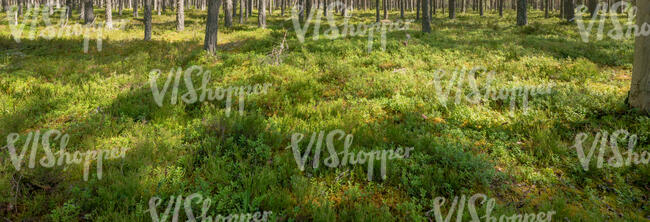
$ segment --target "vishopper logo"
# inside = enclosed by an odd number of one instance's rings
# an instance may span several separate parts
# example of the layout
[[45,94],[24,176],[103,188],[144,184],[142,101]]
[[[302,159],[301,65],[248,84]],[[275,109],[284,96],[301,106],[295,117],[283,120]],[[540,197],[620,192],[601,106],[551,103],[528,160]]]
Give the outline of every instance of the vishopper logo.
[[[636,22],[636,16],[638,8],[624,1],[620,1],[613,4],[609,11],[609,17],[611,22],[614,26],[614,29],[608,31],[607,36],[615,40],[629,39],[633,37],[646,36],[650,36],[650,24],[644,22],[640,27]],[[589,13],[589,9],[584,4],[577,7],[578,12],[576,16],[576,22],[583,42],[589,42],[593,27],[596,22],[598,23],[598,29],[596,33],[596,39],[601,41],[604,37],[604,26],[606,19],[605,15],[607,12],[607,4],[603,4],[599,3],[596,8],[596,12],[586,26],[583,18],[583,14]],[[622,6],[627,14],[627,21],[625,25],[627,28],[625,32],[623,30],[623,26],[620,22],[616,11],[620,9]]]
[[[314,170],[319,167],[323,141],[324,137],[329,157],[325,158],[323,162],[327,167],[334,168],[342,166],[362,164],[367,164],[367,180],[372,182],[373,176],[375,159],[380,165],[381,177],[384,181],[387,177],[386,176],[387,160],[401,159],[410,157],[410,152],[414,150],[413,146],[405,149],[400,147],[395,150],[375,150],[368,152],[361,151],[354,153],[349,151],[353,141],[353,134],[347,134],[342,130],[337,129],[328,133],[325,138],[325,131],[318,132],[318,138],[316,132],[312,133],[311,138],[303,154],[300,153],[300,143],[304,138],[304,134],[298,133],[294,133],[291,138],[291,143],[287,148],[291,147],[296,162],[300,170],[304,171],[306,162],[315,144],[314,156],[312,160]],[[344,150],[340,153],[337,152],[334,144],[334,140],[343,140],[344,136]]]
[[[589,137],[586,133],[578,133],[575,138],[575,144],[570,148],[575,148],[582,166],[585,171],[589,170],[590,164],[589,164],[594,154],[595,149],[599,147],[598,156],[596,162],[597,168],[603,168],[605,161],[605,156],[610,154],[606,152],[611,149],[612,156],[607,160],[606,164],[612,167],[617,168],[627,166],[642,164],[648,164],[650,160],[650,153],[644,151],[640,154],[633,150],[636,145],[639,137],[635,134],[631,134],[626,130],[620,129],[610,134],[606,131],[597,132],[591,144],[591,148],[586,155],[582,144],[586,144]],[[619,141],[627,141],[628,151],[621,153],[618,147]]]
[[[181,195],[175,196],[171,196],[167,205],[163,213],[159,214],[157,209],[163,201],[160,197],[151,197],[148,203],[149,207],[148,212],[149,212],[153,222],[166,222],[170,217],[171,211],[173,207],[173,212],[171,220],[174,222],[179,221],[181,206],[182,204],[187,218],[187,222],[196,222],[198,218],[202,222],[243,221],[264,221],[264,222],[268,221],[269,217],[272,213],[271,211],[267,211],[251,213],[237,213],[224,216],[220,214],[209,216],[208,212],[212,203],[211,198],[205,198],[199,193],[193,193],[185,198]],[[201,212],[199,216],[195,217],[194,211],[192,208],[192,203],[201,204]]]
[[[158,88],[158,79],[161,73],[159,69],[152,70],[150,73],[150,85],[155,102],[159,107],[163,106],[165,96],[168,91],[173,79],[174,83],[171,89],[170,103],[174,105],[179,101],[178,97],[180,80],[182,74],[184,85],[188,91],[184,94],[180,96],[180,101],[189,104],[200,102],[226,99],[226,116],[230,117],[233,96],[238,96],[239,113],[243,116],[244,106],[244,102],[246,95],[266,94],[269,88],[273,84],[267,83],[262,85],[258,84],[245,86],[240,86],[236,87],[232,86],[225,88],[220,87],[213,89],[207,88],[211,78],[211,70],[204,70],[199,66],[192,66],[183,72],[183,68],[171,69],[163,85],[162,90]],[[195,87],[192,80],[192,74],[202,78],[201,84],[199,88]]]
[[[479,193],[474,195],[467,199],[465,195],[462,195],[459,200],[458,196],[455,196],[447,213],[446,217],[443,218],[442,208],[447,200],[443,197],[436,197],[433,201],[433,207],[430,211],[426,212],[426,216],[429,217],[433,216],[435,218],[435,222],[450,222],[453,217],[454,212],[456,211],[456,221],[458,222],[462,221],[466,203],[472,222],[481,222],[479,221],[494,222],[510,221],[517,222],[541,222],[545,221],[549,222],[552,221],[552,217],[556,212],[554,211],[540,212],[536,214],[532,213],[507,215],[494,215],[493,210],[496,205],[496,200],[493,198],[488,198],[487,195]],[[484,216],[480,217],[476,208],[478,198],[483,200],[479,204],[487,204]]]
[[[377,31],[380,35],[381,49],[385,51],[386,45],[386,33],[395,30],[407,30],[409,26],[414,20],[410,19],[403,21],[399,19],[394,22],[383,20],[384,21],[367,24],[359,24],[356,26],[349,24],[351,7],[338,0],[329,4],[327,7],[328,12],[326,16],[329,28],[323,32],[324,36],[331,40],[348,36],[368,36],[367,51],[372,51],[374,37]],[[313,40],[318,40],[320,36],[321,21],[323,12],[315,7],[312,7],[306,19],[301,26],[300,15],[304,15],[305,11],[301,6],[296,6],[292,8],[292,17],[291,17],[298,40],[304,44],[306,33],[312,23],[314,24],[313,31]],[[340,8],[345,12],[343,22],[340,30],[334,18],[334,8]],[[314,20],[314,14],[317,14]]]
[[[19,24],[18,10],[16,7],[8,8],[6,14],[14,41],[20,44],[25,27],[29,19],[29,30],[25,39],[34,40],[38,37],[48,40],[56,38],[75,36],[83,36],[83,52],[87,54],[93,33],[96,38],[96,46],[98,51],[102,51],[103,35],[106,28],[103,23],[93,23],[85,25],[78,24],[68,25],[66,15],[68,8],[64,6],[55,10],[53,14],[50,14],[50,7],[34,8],[28,8],[25,13],[21,22]],[[126,23],[123,19],[115,23],[113,29],[123,30]],[[50,16],[59,13],[58,23],[53,26]],[[46,27],[37,33],[37,28],[41,23],[41,19]]]
[[[102,179],[102,168],[104,159],[113,159],[124,158],[128,148],[116,148],[109,150],[91,150],[84,152],[75,151],[74,153],[70,153],[65,150],[69,140],[69,134],[63,134],[57,130],[49,130],[41,135],[40,129],[35,132],[29,132],[26,138],[19,155],[16,151],[17,142],[20,140],[20,135],[16,133],[12,133],[7,136],[7,145],[3,147],[8,149],[11,161],[17,171],[20,171],[26,153],[31,144],[31,150],[28,167],[32,169],[35,168],[38,151],[39,139],[45,154],[39,162],[42,167],[49,168],[56,166],[75,164],[83,164],[83,179],[87,182],[91,161],[97,160],[97,175],[98,179]],[[51,141],[59,140],[59,151],[55,153],[52,152],[53,148],[50,145],[52,135],[55,138]],[[58,155],[58,158],[54,155]]]
[[[551,85],[541,86],[517,86],[508,88],[504,87],[497,88],[491,84],[495,80],[494,71],[487,72],[487,69],[483,67],[476,67],[469,70],[464,67],[461,69],[457,69],[450,73],[442,69],[436,70],[433,75],[433,81],[428,84],[434,86],[437,99],[445,106],[453,100],[453,104],[459,104],[464,100],[472,104],[478,104],[482,102],[486,102],[492,100],[500,100],[504,102],[509,102],[510,110],[513,112],[519,100],[524,113],[527,113],[529,100],[532,96],[550,94],[551,92]],[[483,87],[486,90],[482,93],[479,89],[479,83],[475,77],[480,74],[483,75],[487,74],[486,83]],[[464,86],[465,82],[469,88],[470,93],[466,95]],[[451,92],[454,92],[453,98],[450,96]]]

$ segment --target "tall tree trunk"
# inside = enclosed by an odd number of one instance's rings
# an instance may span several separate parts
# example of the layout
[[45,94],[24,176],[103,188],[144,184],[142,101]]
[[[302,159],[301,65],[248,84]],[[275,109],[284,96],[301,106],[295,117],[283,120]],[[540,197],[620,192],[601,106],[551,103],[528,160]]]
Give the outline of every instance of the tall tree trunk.
[[123,8],[123,0],[118,0],[118,12],[119,16],[122,16]]
[[[647,61],[650,61],[650,36],[640,35],[636,37],[635,42],[634,63],[632,80],[629,95],[629,103],[631,107],[638,108],[650,114],[650,63]],[[640,28],[650,23],[650,1],[645,0],[637,1],[638,10],[637,19],[637,26]]]
[[527,15],[527,1],[525,0],[519,0],[517,3],[517,25],[520,26],[524,26],[528,24]]
[[383,19],[388,19],[387,9],[388,5],[388,0],[382,0],[383,6]]
[[399,1],[400,11],[400,19],[404,19],[404,0],[397,0]]
[[376,22],[379,22],[380,20],[380,0],[375,0],[376,2]]
[[589,8],[590,13],[592,17],[597,13],[597,7],[598,1],[596,0],[588,0],[589,2],[588,6]]
[[144,32],[144,40],[147,41],[151,40],[152,24],[152,16],[151,1],[154,1],[152,0],[143,0],[144,2],[144,27],[145,25]]
[[67,22],[69,18],[70,19],[72,15],[73,4],[73,0],[66,0],[66,19],[65,19]]
[[237,6],[238,0],[231,0],[232,2],[232,17],[235,18],[236,18],[237,14]]
[[231,27],[232,25],[232,13],[231,15],[232,9],[232,1],[234,0],[225,0],[224,3],[224,9],[223,7],[224,13],[224,23],[225,27]]
[[[177,6],[176,25],[177,31],[183,31],[184,29],[184,0],[176,0]],[[213,0],[207,0],[210,1],[215,1]],[[218,6],[217,7],[218,9]]]
[[544,16],[545,18],[549,18],[549,6],[550,8],[549,4],[551,0],[543,0],[544,2]]
[[265,0],[258,0],[259,5],[258,18],[258,27],[263,29],[266,28],[266,5]]
[[139,3],[138,1],[140,0],[133,0],[133,17],[136,18],[139,16],[138,9]]
[[455,7],[455,0],[449,0],[449,17],[450,19],[454,19],[456,18]]
[[218,25],[219,7],[221,3],[220,0],[208,0],[208,14],[206,24],[206,32],[204,40],[204,48],[209,54],[213,54],[216,52],[217,44]]
[[[80,8],[81,6],[80,11],[80,18],[78,19],[82,20],[85,20],[85,9],[86,11],[85,4],[86,0],[80,0],[81,3]],[[18,0],[20,2],[25,0]]]
[[419,4],[423,1],[419,0],[416,0],[416,20],[419,20],[420,14],[420,5],[422,4]]
[[478,0],[479,2],[479,12],[480,16],[484,16],[484,7],[483,0]]
[[497,0],[499,1],[498,5],[499,4],[498,8],[499,7],[498,11],[499,9],[499,16],[502,17],[503,17],[503,8],[504,0]]
[[106,27],[107,29],[111,29],[113,28],[112,19],[112,0],[106,0],[105,11],[106,21]]
[[84,18],[84,24],[90,24],[93,22],[95,15],[94,17],[93,6],[93,1],[91,0],[83,0],[85,1]]
[[565,0],[565,17],[567,21],[571,23],[574,22],[575,14],[575,6],[573,0]]
[[239,14],[239,23],[242,24],[243,24],[244,20],[244,10],[243,12],[244,6],[244,0],[240,0],[241,2],[240,1]]
[[420,0],[418,1],[422,1],[422,12],[423,10],[422,17],[422,31],[425,33],[430,33],[431,31],[430,21],[429,14],[429,0]]

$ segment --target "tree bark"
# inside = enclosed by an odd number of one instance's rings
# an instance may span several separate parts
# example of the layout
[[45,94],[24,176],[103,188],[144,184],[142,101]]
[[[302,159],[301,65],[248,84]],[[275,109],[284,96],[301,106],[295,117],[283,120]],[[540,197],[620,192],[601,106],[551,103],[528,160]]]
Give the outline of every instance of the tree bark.
[[[631,107],[639,109],[647,113],[650,113],[650,61],[650,36],[638,35],[635,40],[635,47],[634,58],[633,73],[629,95],[629,103]],[[637,17],[637,26],[640,28],[650,23],[650,1],[642,0],[637,1],[638,10]]]
[[380,0],[376,0],[376,22],[379,22],[380,20]]
[[565,17],[567,21],[571,23],[574,22],[575,14],[575,6],[573,0],[566,0],[564,1],[565,3]]
[[106,21],[106,25],[105,25],[107,29],[111,29],[113,28],[112,19],[112,0],[106,0],[106,4],[105,7],[106,7],[105,11]]
[[454,19],[456,18],[455,7],[455,0],[449,0],[449,17],[450,19]]
[[265,0],[259,0],[259,4],[258,19],[258,27],[263,29],[266,28],[266,5]]
[[504,0],[498,0],[499,2],[499,7],[498,5],[499,9],[499,16],[502,17],[503,17],[503,8]]
[[388,0],[382,0],[383,6],[383,19],[388,19],[387,9],[388,5],[388,1],[387,3]]
[[243,16],[244,12],[243,10],[244,6],[244,0],[241,0],[239,10],[239,23],[242,24],[243,24],[244,20],[244,14]]
[[589,2],[588,1],[588,6],[590,13],[592,17],[598,12],[596,11],[598,2],[597,0],[588,0]]
[[154,1],[152,0],[143,0],[144,2],[144,27],[145,25],[144,34],[144,40],[147,41],[151,40],[152,24],[152,16],[151,1]]
[[231,27],[232,25],[232,13],[231,15],[232,9],[232,4],[233,0],[225,0],[224,3],[224,9],[223,7],[224,13],[224,23],[225,27]]
[[[184,29],[184,0],[176,0],[177,6],[177,15],[176,17],[177,31],[183,31]],[[210,1],[216,1],[214,0],[207,0]],[[218,6],[217,7],[218,9]]]
[[483,0],[478,0],[479,2],[479,12],[480,16],[484,16],[484,7]]
[[138,9],[138,0],[133,0],[133,17],[136,18],[139,16]]
[[91,0],[83,0],[85,1],[84,14],[84,24],[90,24],[93,22],[94,18],[93,5],[93,1]]
[[527,15],[527,4],[526,0],[519,0],[517,3],[517,25],[520,26],[524,26],[528,24]]
[[421,19],[419,18],[420,16],[420,6],[421,0],[416,0],[416,20],[417,20]]
[[123,8],[123,0],[118,0],[118,12],[119,16],[122,16]]
[[220,0],[208,0],[208,14],[206,22],[206,32],[204,42],[204,49],[210,54],[215,54],[217,46],[218,22]]
[[422,31],[425,33],[430,33],[431,31],[431,29],[429,15],[428,10],[429,12],[429,0],[419,0],[422,1],[422,12],[423,10],[422,17]]

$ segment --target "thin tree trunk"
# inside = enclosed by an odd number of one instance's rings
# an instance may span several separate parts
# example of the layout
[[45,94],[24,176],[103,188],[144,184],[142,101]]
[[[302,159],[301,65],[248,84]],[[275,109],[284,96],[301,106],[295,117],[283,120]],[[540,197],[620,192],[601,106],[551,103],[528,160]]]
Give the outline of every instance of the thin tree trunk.
[[265,0],[258,0],[259,5],[258,18],[258,27],[263,29],[266,28],[266,5]]
[[455,7],[455,0],[449,0],[449,17],[450,19],[454,19],[456,18]]
[[[647,113],[650,113],[650,63],[648,62],[650,59],[650,36],[644,35],[638,35],[635,40],[635,47],[633,73],[629,96],[629,102],[630,106],[642,110]],[[639,28],[641,28],[650,24],[650,1],[645,0],[637,1],[638,10],[637,19],[637,24]]]
[[503,8],[504,0],[497,0],[499,1],[498,5],[499,3],[499,16],[502,17],[503,17]]
[[520,26],[524,26],[528,24],[527,17],[527,11],[526,0],[519,0],[517,4],[517,25]]
[[383,6],[383,19],[388,19],[387,9],[388,3],[387,1],[389,0],[382,0]]
[[119,16],[122,16],[123,8],[123,0],[118,0],[118,12]]
[[379,22],[380,20],[380,0],[375,0],[376,2],[376,22]]
[[[184,0],[176,0],[177,2],[177,15],[176,17],[177,31],[183,31],[184,29]],[[213,0],[207,0],[210,1],[215,1]]]
[[420,7],[422,0],[416,0],[416,20],[419,20],[420,18]]
[[133,0],[133,17],[136,18],[137,18],[139,14],[138,11],[138,6],[139,2],[138,1],[140,0]]
[[143,0],[144,2],[144,27],[145,25],[144,34],[144,40],[147,41],[151,40],[152,30],[152,16],[151,1],[154,1],[152,0]]
[[84,19],[84,24],[90,24],[93,22],[94,18],[93,5],[93,1],[91,0],[85,0]]
[[575,15],[574,8],[575,8],[573,0],[565,0],[565,17],[567,21],[571,23],[574,22]]
[[218,0],[208,0],[208,14],[206,24],[206,32],[204,40],[204,49],[210,54],[214,54],[216,51],[217,45],[218,25],[219,7],[222,3]]
[[231,15],[232,9],[232,1],[234,0],[225,0],[224,3],[224,9],[223,7],[224,13],[224,23],[225,27],[231,27],[232,25],[232,13]]
[[431,31],[430,21],[429,16],[429,0],[421,0],[422,2],[422,12],[423,10],[422,17],[422,31],[425,33],[430,33]]
[[484,16],[484,7],[483,0],[478,0],[479,2],[479,12],[480,16]]
[[244,10],[243,12],[244,5],[244,3],[245,5],[244,0],[240,0],[241,2],[240,1],[239,14],[239,23],[242,24],[243,24],[244,20]]
[[108,29],[112,29],[113,28],[112,19],[112,0],[106,0],[105,11],[106,21],[105,21],[107,30]]

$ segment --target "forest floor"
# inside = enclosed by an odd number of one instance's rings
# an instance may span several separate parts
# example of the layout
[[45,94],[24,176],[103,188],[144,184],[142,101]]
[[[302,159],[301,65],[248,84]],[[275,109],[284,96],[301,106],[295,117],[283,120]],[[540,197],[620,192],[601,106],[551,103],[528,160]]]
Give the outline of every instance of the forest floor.
[[[650,118],[626,107],[625,102],[630,83],[634,39],[615,40],[609,37],[583,42],[577,24],[569,24],[556,17],[546,19],[540,11],[529,12],[529,26],[516,27],[514,11],[507,11],[503,19],[490,10],[484,18],[472,13],[460,13],[454,21],[440,14],[432,19],[432,33],[421,34],[419,20],[404,30],[387,31],[385,49],[381,49],[381,39],[377,34],[369,53],[367,36],[351,36],[328,39],[323,33],[330,25],[322,23],[318,40],[309,31],[303,43],[299,42],[289,13],[268,15],[268,29],[258,29],[256,13],[241,26],[236,17],[232,28],[225,28],[220,18],[217,56],[208,56],[203,50],[206,12],[191,9],[186,12],[185,31],[177,31],[173,12],[153,16],[153,40],[143,41],[143,24],[131,18],[131,10],[113,17],[119,29],[103,31],[101,51],[92,37],[86,54],[83,50],[83,37],[76,35],[28,39],[27,26],[19,44],[12,36],[5,12],[0,15],[0,146],[8,146],[10,135],[19,134],[15,147],[20,150],[30,134],[55,129],[69,135],[66,151],[84,151],[122,147],[130,148],[123,158],[104,160],[101,180],[92,162],[87,182],[80,164],[28,167],[31,151],[26,152],[21,169],[17,170],[7,149],[0,150],[0,215],[14,221],[150,221],[149,202],[153,196],[164,200],[157,212],[161,214],[172,196],[198,193],[212,200],[210,215],[270,211],[272,220],[357,221],[429,221],[436,197],[447,198],[443,211],[449,211],[453,197],[481,193],[497,200],[492,216],[555,211],[554,221],[641,221],[650,219],[650,166],[644,164],[597,168],[597,151],[585,171],[574,147],[576,137],[581,131],[593,137],[600,132],[624,129],[639,136],[635,152],[650,151]],[[161,107],[155,103],[149,76],[153,69],[163,70],[157,86],[162,88],[170,68],[186,70],[195,64],[211,72],[210,88],[271,83],[267,92],[245,96],[244,112],[240,113],[237,96],[228,115],[225,100],[171,104],[167,95]],[[414,147],[408,158],[388,160],[385,179],[380,178],[380,163],[375,161],[373,181],[367,180],[367,163],[330,168],[322,162],[329,154],[324,144],[319,168],[314,168],[311,156],[302,172],[290,147],[294,132],[306,135],[300,145],[302,151],[315,131],[328,133],[336,128],[353,135],[350,152]],[[474,92],[468,83],[456,90],[452,71],[485,67],[485,71],[473,73],[481,93],[488,88],[489,73],[493,71],[491,86],[499,89],[526,87],[538,89],[525,106],[522,99],[488,99],[475,103],[455,97]],[[374,11],[353,11],[349,23],[373,24]],[[439,84],[451,90],[448,101],[442,100]],[[178,97],[189,91],[181,78]],[[343,152],[344,142],[335,137],[335,149]],[[484,215],[488,204],[477,204],[479,215]],[[287,48],[277,53],[286,33]],[[438,83],[436,70],[448,72]],[[400,13],[391,12],[388,20],[396,21]],[[201,78],[192,78],[195,87],[201,86]],[[47,30],[39,23],[36,35]],[[95,10],[98,19],[103,18],[103,10]],[[606,21],[605,34],[614,27]],[[583,143],[587,151],[591,146],[591,139]],[[335,16],[338,26],[343,24],[341,16]],[[194,204],[194,215],[198,215],[199,204]],[[472,217],[465,209],[464,222]],[[407,18],[414,19],[416,14],[408,11]],[[36,160],[45,154],[40,148]],[[606,152],[605,161],[615,153]]]

